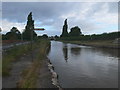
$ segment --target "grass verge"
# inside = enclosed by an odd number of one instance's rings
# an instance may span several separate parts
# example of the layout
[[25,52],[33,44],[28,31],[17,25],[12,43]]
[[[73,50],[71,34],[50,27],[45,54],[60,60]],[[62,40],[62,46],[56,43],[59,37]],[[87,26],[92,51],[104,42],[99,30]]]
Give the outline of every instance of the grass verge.
[[70,43],[83,45],[90,46],[100,47],[111,48],[117,48],[115,49],[119,48],[120,48],[120,47],[116,42],[115,44],[113,40],[104,40],[106,41],[102,40],[97,40],[99,41],[61,41],[65,43]]
[[37,43],[38,47],[38,49],[39,49],[37,54],[36,52],[36,58],[34,58],[33,62],[30,66],[23,70],[22,74],[22,78],[21,79],[18,83],[18,88],[36,88],[37,81],[39,73],[40,68],[42,64],[42,62],[46,57],[46,49],[49,45],[50,47],[50,42],[48,41],[41,41],[38,45]]
[[[12,64],[14,61],[18,61],[20,56],[21,56],[30,51],[31,49],[31,45],[30,44],[26,44],[26,45],[15,46],[5,52],[5,55],[3,55],[2,62],[2,76],[4,77],[5,76],[9,76],[10,75],[10,71],[12,68]],[[34,48],[37,46],[33,45],[33,49]]]

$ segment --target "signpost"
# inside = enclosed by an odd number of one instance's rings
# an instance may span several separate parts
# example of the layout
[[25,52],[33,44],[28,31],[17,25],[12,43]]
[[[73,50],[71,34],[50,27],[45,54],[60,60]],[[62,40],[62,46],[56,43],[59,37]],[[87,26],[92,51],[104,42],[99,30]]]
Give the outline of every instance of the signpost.
[[30,28],[31,30],[31,50],[32,62],[33,60],[33,53],[32,49],[33,51],[32,47],[33,49],[33,43],[32,45],[33,42],[33,30],[41,31],[44,31],[46,29],[42,28],[34,28],[32,31],[32,28]]
[[33,30],[42,31],[46,29],[43,28],[36,28]]

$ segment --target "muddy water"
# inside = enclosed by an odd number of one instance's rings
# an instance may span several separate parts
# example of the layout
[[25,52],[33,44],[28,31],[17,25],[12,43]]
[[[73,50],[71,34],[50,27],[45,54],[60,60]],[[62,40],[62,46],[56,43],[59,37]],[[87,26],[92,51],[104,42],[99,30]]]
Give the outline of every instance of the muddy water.
[[111,49],[103,49],[91,47],[78,45],[65,43],[54,41],[52,41],[51,44],[51,49],[49,54],[48,57],[52,63],[55,68],[55,73],[56,71],[59,76],[59,81],[60,85],[64,88],[117,88],[118,86],[118,59],[117,50]]

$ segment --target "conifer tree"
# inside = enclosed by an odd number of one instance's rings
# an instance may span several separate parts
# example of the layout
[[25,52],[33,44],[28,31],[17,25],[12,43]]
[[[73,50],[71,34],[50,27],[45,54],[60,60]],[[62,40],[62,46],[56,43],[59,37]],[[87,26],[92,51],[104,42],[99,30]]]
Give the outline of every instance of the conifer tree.
[[31,11],[27,18],[27,24],[23,33],[23,39],[26,40],[31,40],[31,39],[33,36],[33,40],[37,35],[34,31],[34,20],[32,18],[32,13]]
[[68,30],[67,32],[68,27],[67,23],[67,19],[65,19],[62,31],[61,37],[67,37],[68,35]]

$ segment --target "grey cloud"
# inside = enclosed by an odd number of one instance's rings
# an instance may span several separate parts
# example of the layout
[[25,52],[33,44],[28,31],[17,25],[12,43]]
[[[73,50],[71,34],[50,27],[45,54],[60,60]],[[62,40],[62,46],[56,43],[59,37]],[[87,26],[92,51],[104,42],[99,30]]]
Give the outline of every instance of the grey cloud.
[[[27,16],[32,10],[33,14],[33,19],[40,22],[40,25],[36,25],[39,26],[43,27],[46,26],[52,26],[54,29],[50,31],[44,31],[51,35],[55,34],[53,33],[60,35],[61,33],[63,23],[65,18],[61,18],[60,16],[69,14],[70,13],[74,12],[78,13],[85,9],[85,8],[89,8],[86,15],[84,20],[80,17],[80,19],[77,19],[75,18],[80,16],[77,16],[72,18],[68,18],[69,29],[73,26],[77,25],[82,28],[82,29],[85,33],[87,31],[91,31],[96,28],[97,28],[94,22],[90,22],[93,20],[91,18],[94,14],[99,12],[99,11],[105,3],[101,3],[101,2],[93,4],[91,7],[86,7],[87,3],[69,2],[3,2],[2,7],[2,11],[3,19],[6,19],[12,22],[26,22]],[[109,9],[109,13],[116,13],[116,3],[108,3]]]
[[2,12],[3,16],[3,18],[7,18],[8,20],[12,20],[18,18],[16,19],[20,22],[24,21],[28,13],[32,11],[34,16],[34,19],[37,19],[42,20],[52,18],[56,18],[61,14],[65,12],[69,12],[70,11],[69,7],[70,8],[72,9],[70,5],[71,4],[73,3],[68,4],[70,3],[65,3],[59,2],[61,3],[53,2],[13,2],[15,3],[11,2],[3,2]]
[[108,3],[108,5],[110,14],[111,13],[117,13],[118,11],[118,3],[116,2],[112,2]]

